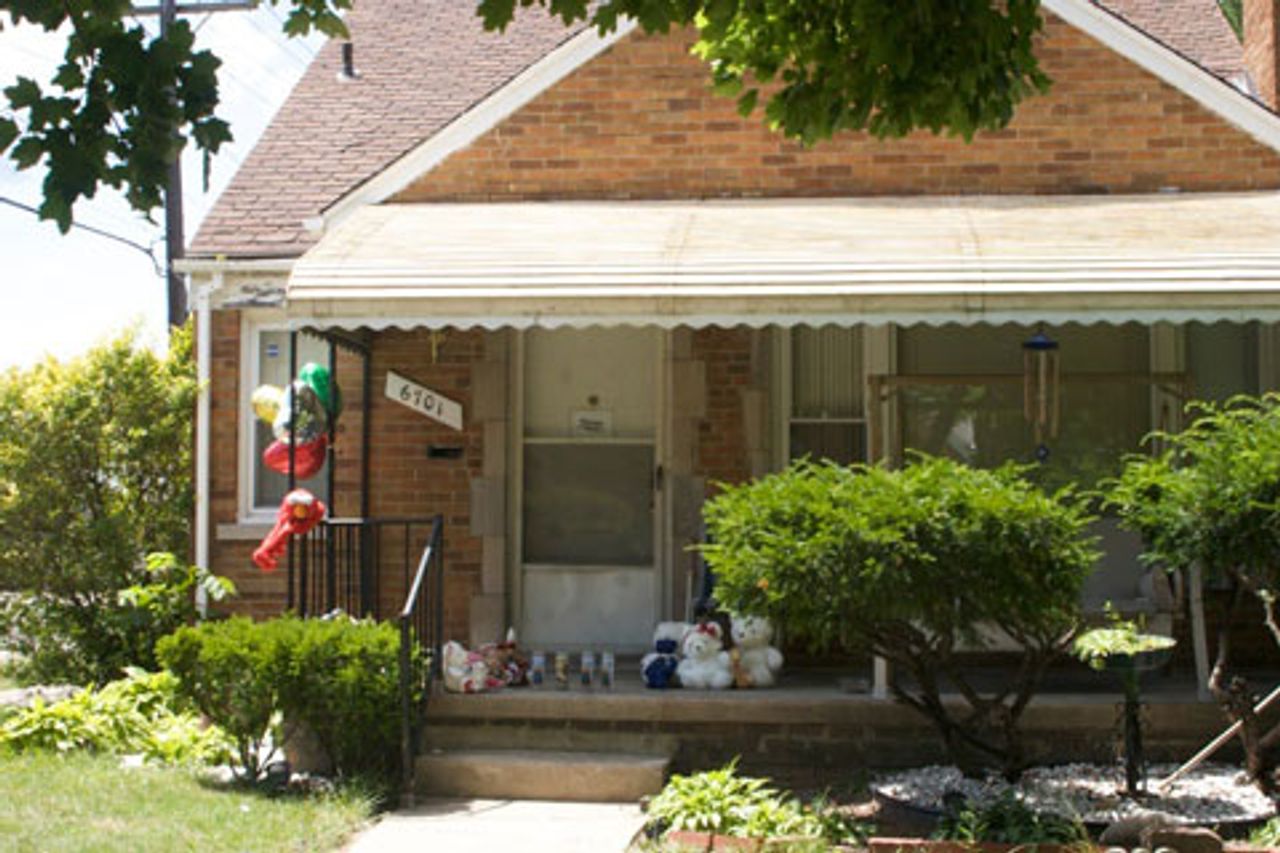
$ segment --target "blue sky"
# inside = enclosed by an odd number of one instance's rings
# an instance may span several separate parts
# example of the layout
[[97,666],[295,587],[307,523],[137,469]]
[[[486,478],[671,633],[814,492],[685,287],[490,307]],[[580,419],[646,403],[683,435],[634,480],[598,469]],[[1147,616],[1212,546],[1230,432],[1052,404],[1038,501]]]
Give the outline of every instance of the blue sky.
[[[166,306],[164,282],[145,253],[77,229],[63,237],[53,224],[0,204],[0,368],[31,365],[47,354],[69,357],[131,326],[137,326],[148,343],[163,342]],[[203,190],[201,158],[189,152],[184,160],[186,232],[188,240],[322,42],[321,38],[289,39],[280,33],[280,11],[265,5],[251,12],[227,12],[191,18],[201,46],[214,50],[225,62],[220,70],[221,115],[231,123],[235,140],[214,159],[209,190]],[[8,86],[19,73],[44,82],[62,52],[61,40],[33,28],[13,28],[7,18],[0,18],[0,86]],[[115,194],[107,191],[76,209],[76,220],[152,248],[157,261],[163,264],[162,212],[156,211],[151,224]],[[6,158],[0,161],[0,196],[34,206],[40,201],[41,168],[16,172]]]

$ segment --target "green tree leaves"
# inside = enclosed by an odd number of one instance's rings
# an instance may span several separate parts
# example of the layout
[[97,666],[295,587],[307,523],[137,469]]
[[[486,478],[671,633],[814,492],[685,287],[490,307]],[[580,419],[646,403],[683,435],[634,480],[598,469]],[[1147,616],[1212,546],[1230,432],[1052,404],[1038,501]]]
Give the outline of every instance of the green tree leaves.
[[[1066,648],[1079,621],[1081,587],[1097,556],[1086,530],[1091,518],[1083,502],[1067,490],[1048,495],[1023,478],[1025,470],[1011,464],[995,470],[977,470],[948,459],[919,456],[905,469],[798,462],[783,472],[727,489],[704,506],[709,542],[702,550],[718,579],[716,595],[728,609],[768,616],[790,635],[819,647],[842,647],[886,657],[911,675],[915,685],[891,684],[897,697],[935,722],[954,762],[967,771],[994,766],[1011,776],[1020,771],[1024,760],[1016,722],[1035,691],[1046,665]],[[998,687],[980,691],[969,683],[959,654],[966,648],[981,647],[1000,635],[1014,642],[1017,666]],[[944,682],[960,692],[966,707],[949,709],[940,697]]]
[[[7,154],[19,169],[45,168],[40,217],[54,220],[64,233],[71,227],[73,206],[81,199],[94,197],[102,185],[120,189],[134,209],[148,212],[161,204],[169,168],[190,139],[207,157],[232,138],[228,124],[217,116],[219,59],[207,50],[196,50],[193,30],[185,20],[177,20],[163,37],[149,35],[141,22],[129,16],[131,5],[121,0],[69,0],[65,4],[35,0],[0,0],[0,12],[7,12],[14,22],[67,33],[62,62],[45,87],[26,77],[4,90],[9,116],[0,116],[0,154]],[[346,32],[338,12],[350,7],[350,0],[292,0],[285,28],[291,34],[304,34],[314,29],[334,36]]]
[[[0,620],[20,627],[19,649],[29,657],[32,677],[80,680],[109,680],[126,664],[149,664],[151,655],[149,625],[164,623],[141,611],[150,609],[119,602],[119,590],[180,580],[158,562],[148,568],[143,557],[151,551],[187,552],[193,501],[191,483],[191,421],[196,392],[190,333],[175,334],[170,354],[165,358],[139,347],[128,334],[65,364],[50,360],[31,369],[0,374],[0,589],[21,592]],[[194,574],[178,597],[189,603]]]
[[[735,98],[744,117],[762,105],[766,123],[809,146],[844,130],[866,131],[878,137],[899,137],[919,129],[971,139],[977,131],[1004,128],[1020,100],[1047,89],[1048,81],[1032,52],[1034,38],[1043,27],[1038,0],[913,0],[907,4],[874,0],[600,0],[478,0],[477,11],[488,30],[504,30],[519,7],[540,6],[567,23],[589,19],[602,33],[614,30],[624,16],[634,18],[649,33],[696,25],[700,38],[694,50],[708,64],[714,89]],[[45,88],[25,79],[5,90],[10,116],[0,115],[0,150],[23,169],[41,166],[46,170],[40,215],[69,230],[74,205],[106,186],[121,189],[132,206],[146,212],[161,204],[167,171],[189,140],[207,159],[232,137],[227,123],[217,115],[219,58],[196,48],[190,25],[179,19],[163,38],[150,36],[122,0],[0,0],[0,9],[17,22],[68,33],[63,61]],[[352,0],[287,0],[286,34],[346,34],[340,14]]]
[[788,136],[810,146],[843,130],[866,131],[878,137],[900,137],[919,129],[971,139],[976,132],[1007,126],[1019,101],[1048,87],[1049,81],[1033,55],[1033,42],[1043,25],[1038,0],[914,0],[908,4],[872,0],[607,0],[589,7],[585,0],[480,0],[479,11],[488,29],[504,29],[518,7],[538,5],[567,21],[590,20],[602,33],[614,29],[621,15],[635,18],[647,32],[665,32],[674,26],[696,25],[700,38],[693,51],[708,63],[715,91],[737,97],[741,114],[750,115],[763,97],[765,121]]

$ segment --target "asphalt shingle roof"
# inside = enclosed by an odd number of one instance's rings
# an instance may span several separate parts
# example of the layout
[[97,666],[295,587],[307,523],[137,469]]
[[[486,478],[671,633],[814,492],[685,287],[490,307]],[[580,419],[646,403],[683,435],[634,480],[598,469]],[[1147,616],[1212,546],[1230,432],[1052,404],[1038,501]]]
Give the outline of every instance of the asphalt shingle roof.
[[[190,256],[256,258],[299,256],[317,240],[302,224],[401,157],[578,32],[536,8],[518,16],[504,35],[484,33],[473,0],[358,0],[348,18],[359,80],[341,81],[341,44],[333,40],[324,46],[201,225],[188,251]],[[1101,5],[1221,77],[1229,79],[1243,74],[1243,51],[1213,0],[1094,0]]]
[[1097,0],[1099,4],[1216,75],[1229,80],[1245,72],[1243,49],[1215,0]]
[[316,240],[301,224],[459,117],[582,28],[569,29],[539,8],[518,16],[504,35],[484,33],[472,0],[359,0],[347,17],[358,80],[340,81],[341,43],[333,39],[323,47],[200,227],[187,253],[193,256],[286,257],[299,255]]

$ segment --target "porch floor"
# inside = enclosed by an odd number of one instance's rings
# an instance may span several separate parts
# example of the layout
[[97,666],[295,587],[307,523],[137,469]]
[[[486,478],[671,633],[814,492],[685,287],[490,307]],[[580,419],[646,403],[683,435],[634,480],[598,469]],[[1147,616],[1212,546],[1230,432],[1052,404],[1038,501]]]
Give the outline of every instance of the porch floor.
[[[435,718],[645,721],[732,721],[744,723],[858,723],[880,727],[902,725],[903,718],[915,718],[890,697],[876,697],[870,692],[871,676],[869,668],[856,669],[816,667],[786,669],[775,688],[742,690],[648,689],[642,684],[637,658],[618,658],[614,688],[585,687],[571,678],[568,690],[554,686],[510,688],[480,695],[452,695],[438,689],[431,702],[430,715]],[[1116,677],[1080,666],[1051,670],[1027,712],[1030,717],[1067,714],[1092,717],[1110,728],[1116,706],[1122,701],[1121,687]],[[1143,700],[1155,718],[1178,718],[1187,724],[1216,732],[1223,717],[1214,702],[1198,700],[1193,673],[1154,673],[1142,679]],[[1280,671],[1249,672],[1250,680],[1262,694],[1280,681]],[[1002,674],[998,665],[975,670],[974,683],[980,688],[998,683]]]
[[[681,772],[718,766],[738,757],[743,768],[803,787],[837,784],[883,769],[946,763],[944,747],[932,724],[923,716],[891,699],[873,697],[868,690],[870,671],[811,667],[788,669],[775,689],[713,691],[685,689],[653,690],[643,687],[636,659],[620,659],[615,688],[513,688],[485,694],[462,695],[437,692],[427,710],[428,738],[433,745],[463,744],[488,747],[654,751],[673,756],[672,770]],[[1020,719],[1029,764],[1115,761],[1122,699],[1118,680],[1080,666],[1054,671]],[[1192,674],[1156,674],[1144,680],[1144,741],[1149,762],[1183,762],[1226,727],[1217,704],[1197,700]],[[1257,673],[1253,681],[1263,693],[1280,679],[1280,672]],[[1221,761],[1238,759],[1233,743],[1218,756]],[[993,684],[999,668],[991,667],[990,679]]]

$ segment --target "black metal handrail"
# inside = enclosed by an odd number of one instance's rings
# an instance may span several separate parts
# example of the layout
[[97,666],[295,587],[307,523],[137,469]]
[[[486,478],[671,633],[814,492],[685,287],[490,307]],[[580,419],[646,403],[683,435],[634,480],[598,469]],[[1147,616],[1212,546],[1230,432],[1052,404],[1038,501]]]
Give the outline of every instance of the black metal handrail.
[[[443,515],[436,515],[433,521],[430,537],[423,551],[399,617],[400,636],[399,671],[401,719],[402,797],[406,806],[413,805],[415,776],[415,760],[422,717],[415,703],[415,687],[420,687],[424,703],[429,695],[432,683],[440,674],[443,631]],[[425,684],[418,678],[422,670],[414,665],[415,645],[420,653],[425,647],[429,656]]]
[[[355,617],[380,619],[391,609],[382,605],[384,584],[394,576],[397,560],[403,589],[408,589],[415,545],[435,517],[337,517],[325,519],[303,538],[289,567],[287,582],[287,608],[304,617],[323,615],[339,609]],[[396,594],[393,584],[387,591],[390,596]]]

